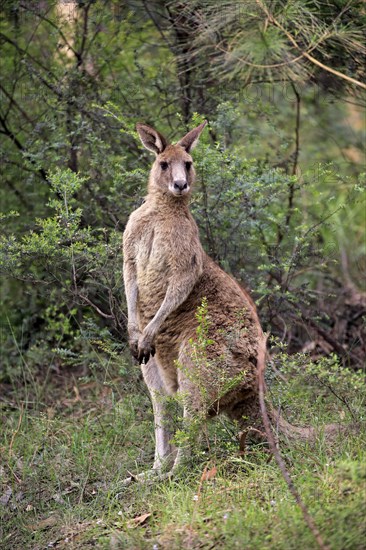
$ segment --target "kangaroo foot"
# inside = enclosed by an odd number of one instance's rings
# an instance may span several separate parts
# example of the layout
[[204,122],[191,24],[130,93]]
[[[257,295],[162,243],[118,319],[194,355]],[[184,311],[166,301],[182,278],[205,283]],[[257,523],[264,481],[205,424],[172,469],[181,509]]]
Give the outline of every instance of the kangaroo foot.
[[166,471],[162,468],[153,468],[145,472],[135,475],[129,472],[130,476],[122,481],[122,486],[128,486],[134,483],[145,483],[149,484],[173,478],[182,468],[186,462],[189,458],[191,453],[189,448],[179,448],[172,468],[168,471]]
[[168,472],[163,472],[160,470],[152,469],[145,472],[136,475],[132,474],[121,482],[122,486],[125,487],[130,485],[134,483],[140,483],[151,484],[160,481],[166,480],[171,478],[173,474],[173,469]]

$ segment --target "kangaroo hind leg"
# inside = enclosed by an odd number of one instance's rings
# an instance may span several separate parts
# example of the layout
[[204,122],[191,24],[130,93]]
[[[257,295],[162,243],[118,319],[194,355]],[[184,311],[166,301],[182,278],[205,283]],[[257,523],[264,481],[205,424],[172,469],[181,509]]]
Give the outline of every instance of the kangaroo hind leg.
[[155,452],[153,468],[150,470],[124,480],[123,484],[126,485],[134,481],[138,481],[142,482],[166,477],[165,472],[169,472],[172,467],[177,451],[171,441],[173,434],[170,426],[172,421],[167,405],[168,392],[167,392],[163,381],[159,372],[159,368],[156,359],[151,357],[146,365],[141,365],[144,380],[148,388],[153,406],[154,418],[155,446]]
[[172,419],[169,414],[167,404],[168,394],[163,381],[159,372],[159,368],[156,359],[150,358],[147,364],[142,366],[142,371],[145,382],[149,390],[152,402],[154,415],[155,447],[155,453],[153,469],[159,471],[168,469],[173,463],[176,452],[175,447],[170,443],[173,436],[171,427]]
[[172,470],[172,474],[176,474],[191,457],[193,448],[202,434],[203,429],[203,425],[207,417],[207,412],[204,407],[203,396],[204,391],[200,386],[200,381],[196,371],[197,369],[192,360],[188,344],[182,344],[178,358],[178,371],[177,375],[178,381],[178,397],[183,407],[183,431],[187,435],[186,442],[179,446]]

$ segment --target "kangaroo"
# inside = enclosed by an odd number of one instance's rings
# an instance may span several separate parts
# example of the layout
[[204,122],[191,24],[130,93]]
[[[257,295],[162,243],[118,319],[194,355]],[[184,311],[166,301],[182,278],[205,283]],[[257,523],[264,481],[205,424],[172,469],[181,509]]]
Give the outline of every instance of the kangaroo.
[[[258,347],[263,335],[254,303],[246,291],[205,253],[200,242],[198,228],[189,210],[189,203],[195,180],[195,168],[190,154],[207,122],[203,122],[175,144],[169,144],[161,134],[146,124],[137,124],[137,131],[144,146],[156,155],[150,174],[145,203],[131,214],[123,234],[124,281],[127,300],[129,345],[133,356],[140,362],[144,379],[150,392],[154,411],[156,444],[153,471],[158,474],[171,467],[174,472],[181,462],[184,448],[175,449],[170,442],[173,435],[169,429],[164,396],[181,392],[184,396],[184,419],[202,410],[202,383],[208,405],[207,417],[222,413],[239,420],[244,415],[255,422],[259,416],[258,393],[256,380]],[[206,336],[209,342],[204,369],[197,388],[195,372],[197,365],[192,356],[198,323],[196,313],[204,299],[207,303],[208,327]],[[219,387],[217,368],[222,378],[229,382],[227,391]]]
[[[205,253],[200,242],[198,228],[189,210],[189,203],[195,181],[195,171],[191,154],[207,122],[203,122],[174,144],[169,144],[163,135],[148,125],[138,123],[136,128],[143,145],[156,156],[150,172],[147,195],[143,204],[130,215],[123,237],[124,281],[127,300],[129,345],[132,353],[141,365],[143,377],[149,390],[153,406],[155,429],[155,457],[152,471],[135,477],[140,481],[154,476],[170,475],[177,470],[188,450],[183,447],[175,448],[171,442],[173,436],[166,407],[166,396],[181,393],[184,405],[183,418],[187,421],[199,412],[208,418],[223,412],[233,419],[242,420],[244,416],[250,426],[257,426],[260,419],[257,377],[257,359],[264,337],[253,300],[243,288]],[[197,347],[197,309],[207,302],[207,330],[205,336],[208,343],[203,355]],[[294,428],[278,415],[274,414],[276,422],[289,436],[294,430],[299,436],[310,437],[312,428]],[[129,477],[126,482],[136,479]]]

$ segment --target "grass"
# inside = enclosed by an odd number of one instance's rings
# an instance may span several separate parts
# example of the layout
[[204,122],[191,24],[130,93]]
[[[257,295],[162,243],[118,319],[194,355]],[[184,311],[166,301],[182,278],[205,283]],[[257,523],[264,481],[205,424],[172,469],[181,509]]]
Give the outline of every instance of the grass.
[[[41,392],[42,380],[34,376],[30,387],[4,387],[1,409],[2,432],[0,477],[1,549],[81,548],[134,549],[280,549],[317,548],[273,460],[264,445],[249,445],[244,453],[239,451],[234,426],[224,419],[211,423],[207,442],[201,446],[190,466],[176,479],[149,485],[139,484],[123,487],[121,482],[131,471],[137,473],[151,466],[154,448],[151,404],[137,370],[96,372],[87,378],[63,373],[51,377]],[[366,480],[365,431],[361,426],[358,432],[343,436],[329,446],[321,436],[313,446],[281,442],[281,450],[293,479],[327,543],[334,549],[362,549],[366,538],[366,528],[364,515]],[[322,416],[348,420],[348,409],[331,393],[303,388],[303,402],[299,397],[302,380],[293,378],[285,388],[281,384],[273,385],[274,396],[283,395],[289,408],[293,408],[298,417],[318,421]],[[352,399],[353,413],[361,417],[363,404],[359,388]],[[201,477],[205,467],[212,475],[207,481]]]

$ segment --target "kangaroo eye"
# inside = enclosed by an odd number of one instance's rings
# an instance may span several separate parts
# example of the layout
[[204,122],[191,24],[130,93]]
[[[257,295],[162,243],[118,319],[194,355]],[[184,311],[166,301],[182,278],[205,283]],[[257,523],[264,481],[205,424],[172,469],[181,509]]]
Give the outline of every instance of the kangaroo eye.
[[168,163],[164,161],[160,163],[161,168],[164,172],[168,167]]
[[185,166],[187,171],[189,171],[192,165],[192,162],[188,162],[190,161],[186,162],[185,161]]

